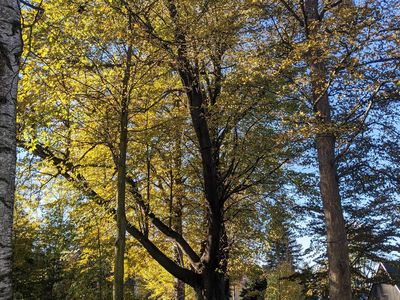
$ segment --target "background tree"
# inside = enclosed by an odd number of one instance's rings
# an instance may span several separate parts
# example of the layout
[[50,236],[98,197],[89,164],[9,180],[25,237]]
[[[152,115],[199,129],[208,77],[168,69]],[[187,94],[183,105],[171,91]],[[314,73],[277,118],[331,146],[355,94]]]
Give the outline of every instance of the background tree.
[[[277,77],[286,78],[287,82],[285,88],[277,91],[284,101],[299,101],[303,103],[293,115],[290,122],[294,122],[293,134],[300,139],[314,137],[321,133],[324,137],[330,135],[335,141],[335,150],[331,147],[331,162],[339,171],[337,182],[341,184],[340,196],[343,203],[351,203],[355,198],[346,198],[346,185],[351,177],[340,177],[340,171],[343,165],[353,162],[349,157],[350,149],[361,148],[369,130],[375,131],[375,113],[381,114],[382,119],[388,120],[393,119],[380,104],[392,105],[399,96],[394,92],[398,60],[395,49],[397,43],[392,34],[398,19],[389,11],[390,1],[378,4],[373,1],[352,4],[348,1],[305,1],[298,4],[285,1],[266,2],[261,5],[266,21],[261,28],[270,30],[261,44],[266,43],[275,50],[265,55],[269,64],[266,69]],[[324,97],[328,99],[331,111],[330,125],[320,125],[318,120]],[[310,74],[310,56],[314,55],[314,72],[321,72],[314,79],[314,95],[313,92],[313,78]],[[343,238],[346,231],[342,221],[341,230],[334,230],[335,234],[341,234]],[[315,79],[322,83],[315,94]],[[313,160],[303,161],[302,169]],[[348,281],[342,287],[349,290],[350,285]],[[329,232],[329,227],[324,227],[325,233]],[[313,16],[308,15],[311,6]],[[351,295],[346,291],[347,299]],[[341,209],[337,206],[339,216]],[[361,171],[360,167],[353,170]],[[259,30],[259,34],[266,34]],[[273,31],[277,34],[268,34]],[[316,156],[318,153],[309,153]],[[332,289],[335,285],[329,284]],[[291,87],[293,92],[287,89]],[[329,268],[333,272],[335,268]],[[334,240],[345,240],[340,238]]]

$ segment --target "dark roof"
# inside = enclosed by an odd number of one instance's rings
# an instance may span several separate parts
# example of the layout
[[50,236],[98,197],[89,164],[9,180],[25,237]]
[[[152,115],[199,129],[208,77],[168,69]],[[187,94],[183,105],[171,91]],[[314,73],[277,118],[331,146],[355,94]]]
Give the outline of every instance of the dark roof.
[[380,263],[380,269],[382,266],[385,271],[386,271],[390,278],[393,282],[395,284],[400,288],[400,264],[397,262],[386,262],[384,263]]

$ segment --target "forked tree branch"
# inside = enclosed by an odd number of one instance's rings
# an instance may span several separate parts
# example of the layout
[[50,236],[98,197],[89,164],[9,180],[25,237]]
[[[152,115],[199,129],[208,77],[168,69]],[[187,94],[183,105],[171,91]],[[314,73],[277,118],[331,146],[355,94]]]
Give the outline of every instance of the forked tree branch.
[[168,226],[158,218],[150,211],[149,207],[143,200],[142,196],[138,190],[137,184],[132,177],[127,176],[126,180],[131,187],[131,191],[138,205],[143,209],[145,213],[149,218],[153,225],[158,229],[165,235],[177,243],[181,249],[188,257],[192,266],[196,269],[198,269],[202,266],[199,266],[200,262],[200,258],[183,237],[183,236]]

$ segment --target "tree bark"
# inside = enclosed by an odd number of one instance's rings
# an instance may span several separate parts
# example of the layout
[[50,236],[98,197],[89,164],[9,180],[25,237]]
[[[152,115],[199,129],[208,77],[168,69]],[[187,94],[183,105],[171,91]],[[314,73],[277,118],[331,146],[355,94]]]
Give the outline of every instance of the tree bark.
[[13,215],[15,184],[16,152],[16,102],[18,83],[19,62],[22,50],[20,10],[17,0],[1,0],[0,3],[0,104],[0,299],[12,299],[13,295],[12,282],[12,237]]
[[213,271],[209,272],[205,271],[202,277],[202,284],[199,286],[194,288],[196,295],[196,300],[230,300],[229,289],[229,282],[226,278],[224,274],[220,273],[217,271]]
[[124,259],[126,239],[126,229],[127,227],[125,207],[126,191],[126,163],[128,140],[128,118],[129,114],[128,110],[129,102],[129,93],[130,69],[133,51],[132,46],[128,47],[125,73],[123,80],[123,85],[121,106],[120,127],[119,149],[118,164],[117,187],[117,207],[116,211],[117,231],[117,237],[115,245],[114,285],[113,296],[113,300],[122,300],[124,297]]
[[[331,109],[328,94],[326,90],[327,82],[326,83],[327,72],[324,60],[321,58],[323,49],[317,47],[311,50],[309,64],[311,71],[311,76],[313,95],[313,101],[320,128],[316,136],[316,146],[320,177],[320,191],[323,201],[327,235],[327,244],[329,283],[329,297],[333,300],[351,300],[351,284],[349,262],[349,254],[346,230],[341,201],[337,171],[337,167],[335,161],[335,134],[332,130]],[[308,37],[312,39],[318,39],[315,35],[318,31],[320,19],[318,11],[318,0],[307,0],[305,5],[308,21]]]

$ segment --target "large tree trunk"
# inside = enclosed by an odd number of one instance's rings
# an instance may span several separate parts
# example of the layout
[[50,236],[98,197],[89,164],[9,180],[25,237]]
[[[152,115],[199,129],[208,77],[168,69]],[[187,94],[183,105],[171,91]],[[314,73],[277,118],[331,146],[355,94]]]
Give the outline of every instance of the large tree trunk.
[[123,82],[123,86],[121,106],[120,125],[119,152],[117,164],[118,164],[117,187],[117,207],[116,211],[117,229],[117,237],[115,245],[114,285],[113,298],[115,300],[122,300],[124,297],[124,259],[126,239],[126,214],[125,209],[126,187],[126,163],[128,140],[128,119],[129,113],[128,109],[129,103],[129,92],[130,71],[133,52],[132,45],[128,47],[126,66]]
[[[334,153],[335,137],[331,135],[318,135],[316,139],[316,145],[318,154],[320,177],[320,191],[323,200],[327,234],[327,247],[329,271],[329,291],[330,299],[339,300],[344,300],[351,299],[351,288],[349,262],[349,255],[347,238],[342,209],[335,163],[334,164],[335,157]],[[324,106],[322,102],[320,106]]]
[[11,243],[12,239],[13,213],[15,184],[16,152],[16,101],[18,82],[19,62],[22,49],[20,13],[20,9],[17,0],[1,0],[0,3],[0,104],[0,299],[12,299],[13,294],[11,273],[12,271],[12,247]]
[[[320,191],[323,201],[327,235],[327,248],[329,272],[329,295],[331,300],[351,300],[351,286],[349,262],[349,254],[347,237],[341,202],[335,157],[335,134],[332,130],[331,111],[328,94],[326,90],[326,84],[327,71],[322,57],[323,50],[318,46],[311,50],[309,61],[311,72],[314,105],[320,128],[316,137],[316,144],[320,176]],[[308,20],[309,38],[314,39],[319,27],[318,0],[306,0],[306,9]]]
[[196,298],[198,300],[229,300],[230,296],[229,291],[229,282],[223,274],[219,274],[217,271],[211,272],[205,271],[202,276],[203,280],[202,281],[202,285],[195,288]]
[[206,93],[203,89],[198,72],[194,68],[188,57],[186,37],[179,23],[179,17],[176,5],[174,0],[168,0],[168,6],[170,16],[174,23],[174,35],[177,46],[176,65],[183,86],[185,87],[192,124],[194,130],[196,134],[201,159],[204,191],[207,204],[207,239],[205,243],[205,248],[201,256],[201,261],[205,269],[201,272],[202,282],[201,287],[195,287],[196,293],[198,299],[212,300],[223,300],[229,298],[229,285],[226,276],[226,263],[228,262],[223,260],[227,246],[225,243],[226,235],[224,224],[224,202],[223,193],[224,187],[219,172],[219,155],[217,146],[212,138],[208,122],[206,108],[208,102]]

